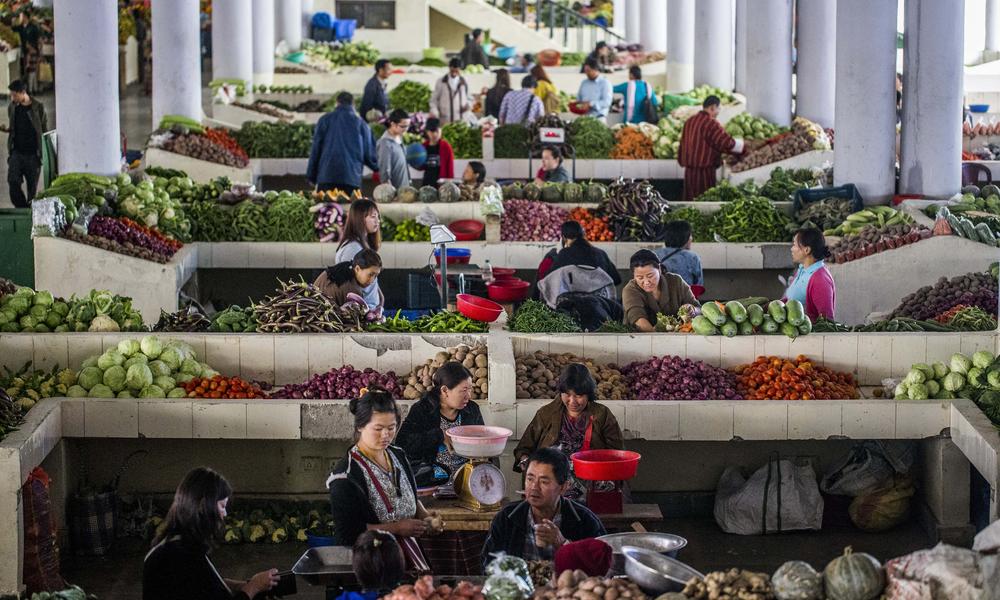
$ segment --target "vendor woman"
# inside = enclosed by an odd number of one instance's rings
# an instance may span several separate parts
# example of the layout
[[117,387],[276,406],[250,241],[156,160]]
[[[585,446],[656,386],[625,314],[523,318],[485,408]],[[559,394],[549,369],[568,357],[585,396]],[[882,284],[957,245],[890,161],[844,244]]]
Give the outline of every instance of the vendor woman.
[[485,425],[478,405],[472,399],[473,378],[468,369],[461,362],[453,361],[446,363],[436,370],[432,378],[432,386],[420,400],[412,406],[399,432],[398,444],[405,452],[418,474],[429,467],[433,470],[433,480],[447,479],[459,468],[467,462],[466,458],[454,453],[450,439],[444,432],[456,426]]
[[658,312],[670,316],[676,315],[680,307],[685,304],[699,305],[687,283],[679,275],[667,272],[663,269],[657,256],[651,250],[643,249],[635,253],[630,260],[633,279],[625,285],[622,291],[622,299],[625,316],[625,323],[639,331],[654,332]]
[[405,453],[391,444],[395,437],[401,420],[399,408],[389,391],[372,389],[350,402],[349,409],[354,416],[355,444],[336,465],[327,482],[330,493],[335,538],[340,545],[353,546],[359,535],[368,530],[383,530],[395,535],[406,556],[408,568],[422,572],[429,568],[415,539],[430,531],[424,519],[430,515],[417,497],[415,480]]
[[798,267],[785,292],[783,300],[795,299],[801,302],[809,318],[814,321],[821,316],[830,320],[834,319],[836,294],[834,281],[831,274],[825,265],[825,260],[830,254],[821,230],[814,228],[802,228],[794,234],[791,252],[793,261]]
[[[574,362],[565,367],[559,378],[557,388],[560,397],[539,409],[525,431],[514,451],[515,471],[525,472],[530,455],[540,448],[555,447],[568,457],[576,452],[594,449],[624,449],[622,432],[616,418],[607,407],[597,402],[596,383],[587,366]],[[583,489],[572,481],[572,495],[579,496]]]
[[342,305],[350,300],[349,295],[353,294],[364,300],[370,311],[375,311],[380,314],[384,303],[384,297],[378,285],[374,285],[382,268],[381,258],[374,250],[364,249],[354,255],[352,259],[337,264],[324,270],[313,284],[337,305]]

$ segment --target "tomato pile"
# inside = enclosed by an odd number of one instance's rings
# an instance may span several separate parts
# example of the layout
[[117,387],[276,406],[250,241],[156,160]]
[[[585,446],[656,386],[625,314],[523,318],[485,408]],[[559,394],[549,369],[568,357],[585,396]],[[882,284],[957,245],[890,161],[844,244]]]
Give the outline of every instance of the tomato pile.
[[855,399],[859,397],[859,391],[852,375],[834,371],[825,367],[814,365],[810,359],[800,354],[794,360],[763,356],[757,358],[753,363],[736,367],[738,389],[746,400],[772,400]]
[[167,237],[158,231],[147,227],[133,220],[126,217],[119,217],[119,221],[129,228],[134,229],[159,240],[176,251],[180,249],[183,245],[180,241]]
[[595,242],[614,241],[614,236],[609,227],[607,217],[598,217],[588,208],[578,207],[571,210],[568,218],[580,223],[584,230],[587,241]]
[[236,156],[240,158],[244,161],[248,160],[248,156],[246,152],[232,136],[225,129],[219,128],[205,128],[204,136],[217,145],[231,152]]
[[210,378],[195,378],[181,385],[187,393],[188,398],[237,399],[260,399],[266,397],[261,388],[238,377],[226,377],[217,375]]

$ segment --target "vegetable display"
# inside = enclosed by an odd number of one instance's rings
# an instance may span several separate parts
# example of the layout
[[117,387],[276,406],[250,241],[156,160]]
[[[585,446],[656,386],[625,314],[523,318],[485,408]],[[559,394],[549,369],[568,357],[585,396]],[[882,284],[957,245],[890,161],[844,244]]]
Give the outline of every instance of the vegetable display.
[[383,375],[371,368],[356,370],[352,365],[345,365],[322,374],[316,374],[304,383],[287,385],[270,394],[272,398],[309,399],[351,399],[359,397],[361,388],[380,387],[391,393],[395,399],[402,399],[402,389],[394,372],[390,370]]
[[128,176],[122,175],[117,178],[117,209],[121,216],[129,218],[168,237],[183,241],[190,240],[191,223],[182,206],[182,201],[194,198],[196,185],[187,177],[144,179],[133,185]]
[[796,228],[812,227],[822,230],[826,230],[835,228],[844,222],[852,212],[853,200],[846,198],[828,197],[811,202],[800,207],[796,212],[794,216]]
[[647,596],[642,592],[638,585],[627,578],[596,577],[589,577],[581,570],[572,571],[567,569],[561,573],[557,579],[555,588],[547,587],[537,590],[533,596],[533,600],[577,599],[582,600],[616,600],[620,598],[628,600],[646,600]]
[[77,381],[77,374],[70,369],[60,369],[58,365],[49,370],[32,369],[32,364],[30,360],[17,371],[13,371],[6,367],[0,377],[0,439],[20,424],[22,414],[34,407],[36,403],[46,398],[64,396]]
[[734,568],[727,571],[717,571],[706,574],[704,578],[696,577],[687,582],[682,592],[683,595],[694,600],[770,600],[773,596],[773,590],[770,578],[767,574]]
[[366,330],[376,332],[403,333],[485,333],[488,329],[488,323],[471,319],[459,313],[450,311],[440,311],[422,316],[414,320],[401,316],[401,310],[398,310],[395,315],[380,322],[367,323]]
[[156,235],[128,219],[102,216],[94,216],[91,220],[88,227],[88,234],[115,242],[124,248],[130,255],[160,262],[165,262],[176,253],[179,245]]
[[193,308],[182,309],[172,313],[168,313],[161,309],[158,322],[153,326],[152,330],[156,332],[201,332],[209,330],[210,321],[206,316]]
[[831,561],[824,570],[826,596],[828,600],[869,600],[879,597],[885,586],[885,573],[879,561],[869,554],[863,553],[853,553],[852,548],[846,547],[843,555]]
[[863,325],[849,326],[820,317],[813,325],[813,331],[817,333],[879,332],[942,332],[955,331],[956,329],[948,325],[931,320],[917,320],[903,317],[899,317]]
[[765,140],[784,132],[785,128],[780,127],[768,121],[762,117],[753,116],[748,113],[741,113],[732,117],[725,125],[724,129],[731,137],[741,138],[751,140]]
[[914,224],[912,217],[889,206],[870,206],[860,211],[847,215],[841,224],[833,228],[824,231],[824,235],[839,236],[848,236],[861,234],[866,228],[870,227],[881,231],[887,227],[902,224]]
[[251,158],[295,158],[308,157],[311,149],[314,125],[302,122],[288,123],[277,123],[246,121],[240,129],[233,132],[235,139]]
[[488,381],[489,371],[488,349],[484,343],[470,346],[464,344],[437,352],[434,358],[426,361],[421,365],[415,366],[409,374],[400,377],[400,385],[402,389],[402,399],[419,399],[428,391],[433,388],[433,377],[436,371],[447,362],[456,361],[462,363],[472,375],[472,398],[478,400],[484,400],[488,398],[489,385]]
[[572,144],[578,159],[607,159],[615,146],[615,134],[601,121],[593,117],[581,117],[571,122],[566,129],[568,136],[568,142]]
[[692,234],[694,242],[702,243],[714,241],[711,229],[713,217],[710,213],[706,213],[694,207],[687,207],[677,208],[673,207],[660,218],[665,223],[677,220],[683,220],[688,222],[692,228]]
[[569,211],[557,205],[527,200],[505,200],[504,205],[504,213],[501,218],[501,240],[506,241],[557,241],[560,237],[560,226],[566,219]]
[[215,314],[212,318],[208,327],[208,331],[218,332],[249,333],[257,331],[257,324],[253,309],[252,307],[242,308],[237,305],[233,305]]
[[620,178],[609,186],[607,196],[598,208],[599,213],[607,216],[609,225],[617,241],[662,241],[665,236],[665,228],[662,219],[669,208],[666,202],[649,181],[627,180]]
[[487,600],[482,591],[482,586],[466,581],[458,581],[454,587],[444,584],[435,587],[433,577],[426,575],[417,580],[413,585],[407,584],[399,586],[384,596],[385,600]]
[[444,124],[441,129],[442,137],[452,145],[455,159],[477,159],[482,158],[482,138],[480,129],[461,121]]
[[891,312],[890,317],[907,317],[919,320],[931,319],[957,305],[976,306],[993,315],[997,315],[997,297],[998,293],[997,274],[995,269],[988,273],[970,273],[949,279],[941,277],[934,286],[925,286],[903,298],[900,304]]
[[546,399],[558,397],[558,378],[566,366],[573,363],[582,363],[589,369],[597,384],[597,400],[624,400],[630,398],[631,393],[625,377],[615,364],[602,365],[569,353],[553,354],[537,351],[529,355],[515,357],[516,387],[516,399]]
[[509,325],[511,331],[523,333],[572,333],[580,331],[580,326],[573,318],[564,313],[558,312],[550,308],[543,302],[528,299],[521,305],[510,320]]
[[266,213],[267,241],[288,242],[307,242],[316,241],[316,233],[314,229],[313,216],[310,211],[311,203],[301,194],[286,191],[282,191],[269,202]]
[[248,164],[248,160],[245,154],[235,153],[218,144],[207,136],[191,133],[184,134],[172,134],[167,138],[159,142],[157,146],[167,151],[197,159],[237,168],[245,168]]
[[942,362],[936,362],[930,365],[923,363],[914,364],[903,379],[894,388],[894,399],[924,400],[929,399],[947,400],[957,398],[966,398],[974,400],[992,420],[996,421],[1000,414],[1000,364],[993,353],[987,350],[980,350],[969,356],[959,353],[953,354],[947,364]]
[[196,353],[188,344],[175,340],[163,340],[155,336],[147,336],[140,339],[126,339],[99,355],[92,356],[83,361],[76,382],[65,394],[69,397],[92,398],[183,398],[188,394],[180,385],[196,377],[210,378],[219,374],[206,364],[198,361]]
[[339,66],[366,66],[373,65],[381,55],[378,49],[369,41],[350,42],[336,41],[331,42],[307,41],[303,43],[302,49],[306,56],[306,64],[320,70],[327,71]]
[[402,220],[396,225],[394,233],[393,240],[400,242],[406,241],[411,242],[430,242],[430,231],[429,227],[420,223],[415,219],[410,218]]
[[623,375],[629,380],[632,397],[639,400],[739,400],[743,397],[738,390],[736,377],[729,371],[700,362],[674,356],[652,357],[645,361],[636,361],[622,368]]
[[426,84],[411,80],[404,80],[388,92],[389,105],[394,109],[402,109],[408,113],[421,112],[428,112],[430,108],[430,102],[432,91],[430,87]]
[[33,333],[103,331],[140,331],[144,328],[141,315],[131,307],[131,299],[114,295],[106,291],[93,290],[89,295],[79,299],[75,295],[68,300],[54,298],[50,292],[44,291],[36,292],[30,288],[23,287],[0,297],[0,332],[29,332]]
[[764,197],[752,196],[738,199],[724,204],[721,210],[714,216],[713,231],[725,241],[733,243],[768,242],[786,242],[790,236],[787,229],[789,218]]
[[656,131],[651,132],[650,138],[653,143],[653,147],[654,157],[658,159],[675,159],[679,151],[681,134],[683,129],[684,121],[670,117],[660,118]]
[[583,228],[587,241],[599,242],[614,241],[614,236],[609,228],[607,217],[601,217],[597,216],[590,209],[578,207],[571,210],[568,217],[571,220],[579,222]]
[[843,238],[830,247],[830,263],[839,264],[867,257],[884,251],[902,247],[906,245],[930,238],[932,234],[931,230],[921,225],[895,224],[880,229],[873,226],[866,226],[860,233]]
[[[997,236],[1000,235],[1000,218],[994,215],[986,216],[981,216],[970,212],[966,215],[957,216],[952,213],[952,209],[946,206],[940,206],[936,212],[937,218],[935,230],[941,222],[946,223],[951,234],[976,242],[986,244],[990,246],[997,247],[1000,243]],[[991,197],[992,201],[997,197]]]
[[316,287],[303,281],[280,282],[280,288],[276,294],[253,306],[254,315],[258,323],[258,331],[266,333],[339,333],[363,330],[362,323],[366,316],[367,308],[353,302],[338,307]]
[[741,365],[735,369],[740,392],[747,400],[807,400],[820,399],[824,400],[855,399],[859,397],[859,391],[852,375],[834,371],[825,367],[815,365],[810,359],[803,355],[799,355],[793,360],[776,357],[760,356],[750,365]]
[[761,146],[750,149],[738,158],[729,158],[730,170],[735,173],[759,167],[790,158],[800,154],[814,150],[830,150],[830,141],[825,131],[817,125],[802,117],[796,117],[789,132],[783,133],[769,139]]
[[[497,127],[494,132],[494,156],[498,159],[524,159],[528,157],[530,139],[528,130],[525,126],[518,124],[510,124]],[[602,128],[607,129],[602,124]],[[608,148],[610,152],[610,143]]]
[[246,381],[238,377],[224,377],[220,375],[215,375],[211,377],[196,377],[180,385],[190,398],[233,399],[260,399],[265,397],[264,393],[258,385]]
[[654,147],[652,139],[645,134],[636,126],[627,125],[618,130],[615,134],[615,146],[611,149],[610,158],[619,160],[624,159],[649,160],[654,159],[653,149]]
[[765,305],[754,303],[746,305],[737,300],[726,302],[707,302],[702,305],[700,315],[693,317],[691,324],[694,333],[708,336],[720,334],[730,338],[739,335],[770,334],[782,334],[794,339],[800,335],[809,334],[812,330],[812,324],[801,302],[792,298],[786,303],[779,300],[774,300]]

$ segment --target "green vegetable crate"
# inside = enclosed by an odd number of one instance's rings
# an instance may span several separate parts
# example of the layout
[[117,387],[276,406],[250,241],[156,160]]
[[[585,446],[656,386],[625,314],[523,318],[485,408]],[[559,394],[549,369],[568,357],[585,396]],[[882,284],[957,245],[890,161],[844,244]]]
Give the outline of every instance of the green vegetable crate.
[[13,209],[0,209],[0,277],[8,279],[21,286],[34,287],[34,267],[33,244],[31,238],[31,231],[32,223],[31,210],[26,208],[15,208]]

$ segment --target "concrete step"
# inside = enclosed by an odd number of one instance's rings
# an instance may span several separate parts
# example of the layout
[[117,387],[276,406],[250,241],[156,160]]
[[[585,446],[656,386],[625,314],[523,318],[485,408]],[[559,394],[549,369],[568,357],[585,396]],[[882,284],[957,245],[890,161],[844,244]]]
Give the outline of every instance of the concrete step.
[[547,29],[538,31],[521,23],[520,19],[514,17],[484,0],[429,0],[428,5],[430,9],[471,29],[478,28],[489,29],[492,40],[505,46],[515,46],[519,52],[529,52],[533,53],[546,49],[555,49],[564,53],[570,49],[563,45],[561,31],[555,40],[549,38]]

